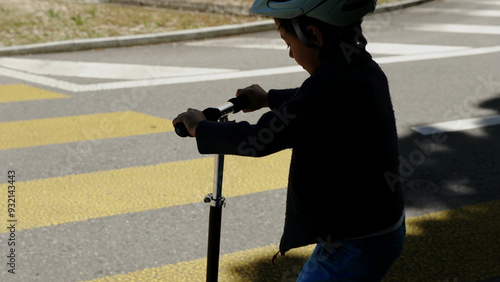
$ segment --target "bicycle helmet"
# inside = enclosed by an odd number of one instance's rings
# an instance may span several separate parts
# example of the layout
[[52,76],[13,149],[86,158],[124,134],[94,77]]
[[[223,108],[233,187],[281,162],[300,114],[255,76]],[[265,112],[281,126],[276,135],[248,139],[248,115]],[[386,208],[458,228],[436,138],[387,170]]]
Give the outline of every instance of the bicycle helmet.
[[346,26],[362,19],[367,14],[374,11],[377,0],[256,0],[251,7],[251,12],[261,15],[284,19],[293,19],[303,15],[318,19],[336,26]]

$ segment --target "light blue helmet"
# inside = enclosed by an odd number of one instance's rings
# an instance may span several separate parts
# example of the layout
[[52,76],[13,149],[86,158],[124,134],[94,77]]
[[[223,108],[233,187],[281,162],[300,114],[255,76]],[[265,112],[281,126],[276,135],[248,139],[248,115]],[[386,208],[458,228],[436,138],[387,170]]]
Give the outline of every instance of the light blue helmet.
[[367,14],[375,10],[377,0],[256,0],[251,7],[251,12],[261,15],[284,19],[292,19],[304,15],[329,23],[336,26],[346,26],[362,19]]

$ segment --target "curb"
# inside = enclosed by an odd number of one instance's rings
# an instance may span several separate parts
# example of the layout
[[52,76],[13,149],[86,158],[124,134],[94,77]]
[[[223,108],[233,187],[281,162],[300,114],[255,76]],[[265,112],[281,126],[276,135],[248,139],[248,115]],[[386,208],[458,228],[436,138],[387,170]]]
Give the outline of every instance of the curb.
[[102,48],[112,48],[175,42],[208,38],[234,35],[244,33],[266,31],[276,27],[273,20],[269,20],[250,23],[238,24],[187,30],[152,34],[125,36],[98,38],[68,40],[44,43],[14,46],[0,48],[0,56],[19,55],[43,53],[78,51]]
[[[273,20],[266,20],[262,21],[242,24],[227,25],[195,29],[152,34],[124,36],[84,39],[78,39],[16,46],[0,47],[0,56],[25,55],[29,54],[62,52],[79,51],[103,48],[112,48],[175,42],[210,38],[257,32],[266,31],[275,29],[275,25]],[[388,12],[428,2],[433,0],[406,0],[393,3],[381,5],[377,7],[374,13]]]

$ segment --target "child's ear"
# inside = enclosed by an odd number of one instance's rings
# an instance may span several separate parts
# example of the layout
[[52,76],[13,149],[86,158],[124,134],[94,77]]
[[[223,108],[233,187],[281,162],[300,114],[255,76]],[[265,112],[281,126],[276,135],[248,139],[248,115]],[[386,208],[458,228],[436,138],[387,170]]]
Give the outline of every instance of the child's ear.
[[313,44],[319,47],[322,47],[323,45],[323,37],[320,31],[317,27],[313,25],[308,25],[306,31],[307,29],[307,36]]

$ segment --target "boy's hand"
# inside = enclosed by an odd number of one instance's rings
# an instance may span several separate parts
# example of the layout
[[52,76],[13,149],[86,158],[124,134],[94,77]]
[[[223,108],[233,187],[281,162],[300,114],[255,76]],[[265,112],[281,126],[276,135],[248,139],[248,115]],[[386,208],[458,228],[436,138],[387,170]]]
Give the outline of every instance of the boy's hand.
[[192,137],[195,137],[196,129],[197,125],[202,121],[206,119],[202,111],[195,109],[189,108],[186,112],[179,114],[171,123],[175,126],[177,123],[182,122],[185,124],[186,128]]
[[239,96],[244,94],[248,96],[250,99],[250,105],[248,108],[244,109],[243,108],[243,112],[251,112],[260,109],[264,107],[268,107],[267,98],[267,94],[268,94],[263,88],[256,84],[254,84],[250,86],[242,89],[238,89],[235,96]]

